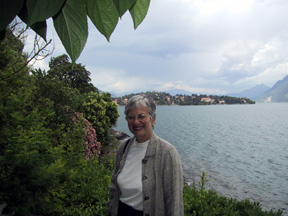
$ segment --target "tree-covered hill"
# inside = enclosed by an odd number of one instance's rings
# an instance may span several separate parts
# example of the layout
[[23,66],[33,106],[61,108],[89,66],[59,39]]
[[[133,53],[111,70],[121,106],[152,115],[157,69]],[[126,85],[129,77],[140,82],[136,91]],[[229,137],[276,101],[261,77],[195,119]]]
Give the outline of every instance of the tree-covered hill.
[[[153,91],[153,92],[149,91],[144,94],[150,95],[158,105],[206,105],[227,104],[255,104],[255,101],[253,101],[245,97],[240,98],[238,97],[225,96],[209,95],[199,95],[195,94],[189,95],[183,95],[181,94],[173,96],[168,93],[164,92]],[[127,103],[128,99],[135,95],[135,94],[131,94],[120,97],[113,98],[116,103],[120,105],[124,105]],[[137,94],[141,94],[142,93],[137,93]]]

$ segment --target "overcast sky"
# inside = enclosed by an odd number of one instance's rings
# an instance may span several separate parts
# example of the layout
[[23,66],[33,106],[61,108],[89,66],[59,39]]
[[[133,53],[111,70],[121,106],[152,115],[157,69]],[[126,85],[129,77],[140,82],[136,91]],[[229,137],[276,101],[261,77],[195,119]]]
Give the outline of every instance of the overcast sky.
[[[182,89],[195,93],[218,94],[237,93],[263,83],[270,87],[288,74],[288,0],[151,0],[148,13],[142,24],[135,30],[129,13],[125,14],[118,24],[110,39],[110,44],[97,30],[93,25],[89,25],[89,34],[87,43],[77,63],[85,65],[87,70],[91,72],[92,83],[98,88],[104,91],[120,93],[129,92],[137,92],[150,90],[167,91],[171,89]],[[48,26],[48,39],[54,39],[55,49],[53,56],[62,55],[65,51],[52,26]],[[38,63],[34,66],[48,69],[49,58],[44,61]]]

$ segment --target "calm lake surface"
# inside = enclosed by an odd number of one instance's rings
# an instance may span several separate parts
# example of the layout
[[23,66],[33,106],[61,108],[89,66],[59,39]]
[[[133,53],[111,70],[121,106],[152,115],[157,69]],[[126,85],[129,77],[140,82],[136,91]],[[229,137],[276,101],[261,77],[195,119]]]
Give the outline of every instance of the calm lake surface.
[[[158,136],[168,141],[176,147],[181,157],[185,176],[189,182],[199,182],[202,171],[205,172],[209,181],[206,185],[206,189],[212,189],[225,196],[236,198],[240,200],[247,199],[260,202],[264,210],[277,209],[283,210],[284,215],[288,215],[288,103],[273,104],[239,105],[182,106],[157,106],[156,114],[157,112],[155,131]],[[117,125],[114,129],[125,132],[130,135],[124,116],[124,107],[119,107],[120,116]]]

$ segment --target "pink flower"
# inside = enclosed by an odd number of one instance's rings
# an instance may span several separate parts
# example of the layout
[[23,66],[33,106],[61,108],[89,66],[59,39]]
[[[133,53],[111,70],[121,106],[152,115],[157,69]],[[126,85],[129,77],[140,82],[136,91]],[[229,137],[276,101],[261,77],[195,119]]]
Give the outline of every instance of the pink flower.
[[101,148],[101,143],[97,141],[97,135],[95,130],[92,125],[88,120],[83,117],[83,114],[76,113],[75,112],[76,116],[73,120],[78,123],[80,123],[80,121],[83,125],[83,129],[85,132],[84,141],[85,142],[81,144],[84,146],[85,158],[87,160],[94,157],[99,157]]

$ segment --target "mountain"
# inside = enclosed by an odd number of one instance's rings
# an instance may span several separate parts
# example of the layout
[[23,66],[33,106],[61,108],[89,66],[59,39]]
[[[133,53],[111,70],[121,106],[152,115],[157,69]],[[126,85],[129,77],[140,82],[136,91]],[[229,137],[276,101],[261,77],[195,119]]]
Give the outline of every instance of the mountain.
[[253,100],[262,95],[270,89],[269,87],[263,84],[259,84],[261,85],[258,85],[254,87],[243,91],[239,93],[232,93],[228,94],[228,96],[237,97],[246,97]]
[[123,94],[118,94],[118,93],[111,91],[112,92],[108,92],[110,93],[112,98],[115,98],[123,96],[121,95]]
[[278,81],[273,87],[262,95],[256,98],[255,100],[258,102],[288,102],[288,75],[283,78],[283,79]]
[[103,91],[100,89],[98,89],[98,90],[100,94],[105,93],[110,93],[112,98],[115,98],[123,96],[114,92],[109,92]]
[[181,95],[179,94],[186,95],[191,95],[192,93],[188,91],[184,90],[176,89],[173,89],[165,91],[166,92],[173,96],[178,95],[176,94]]

